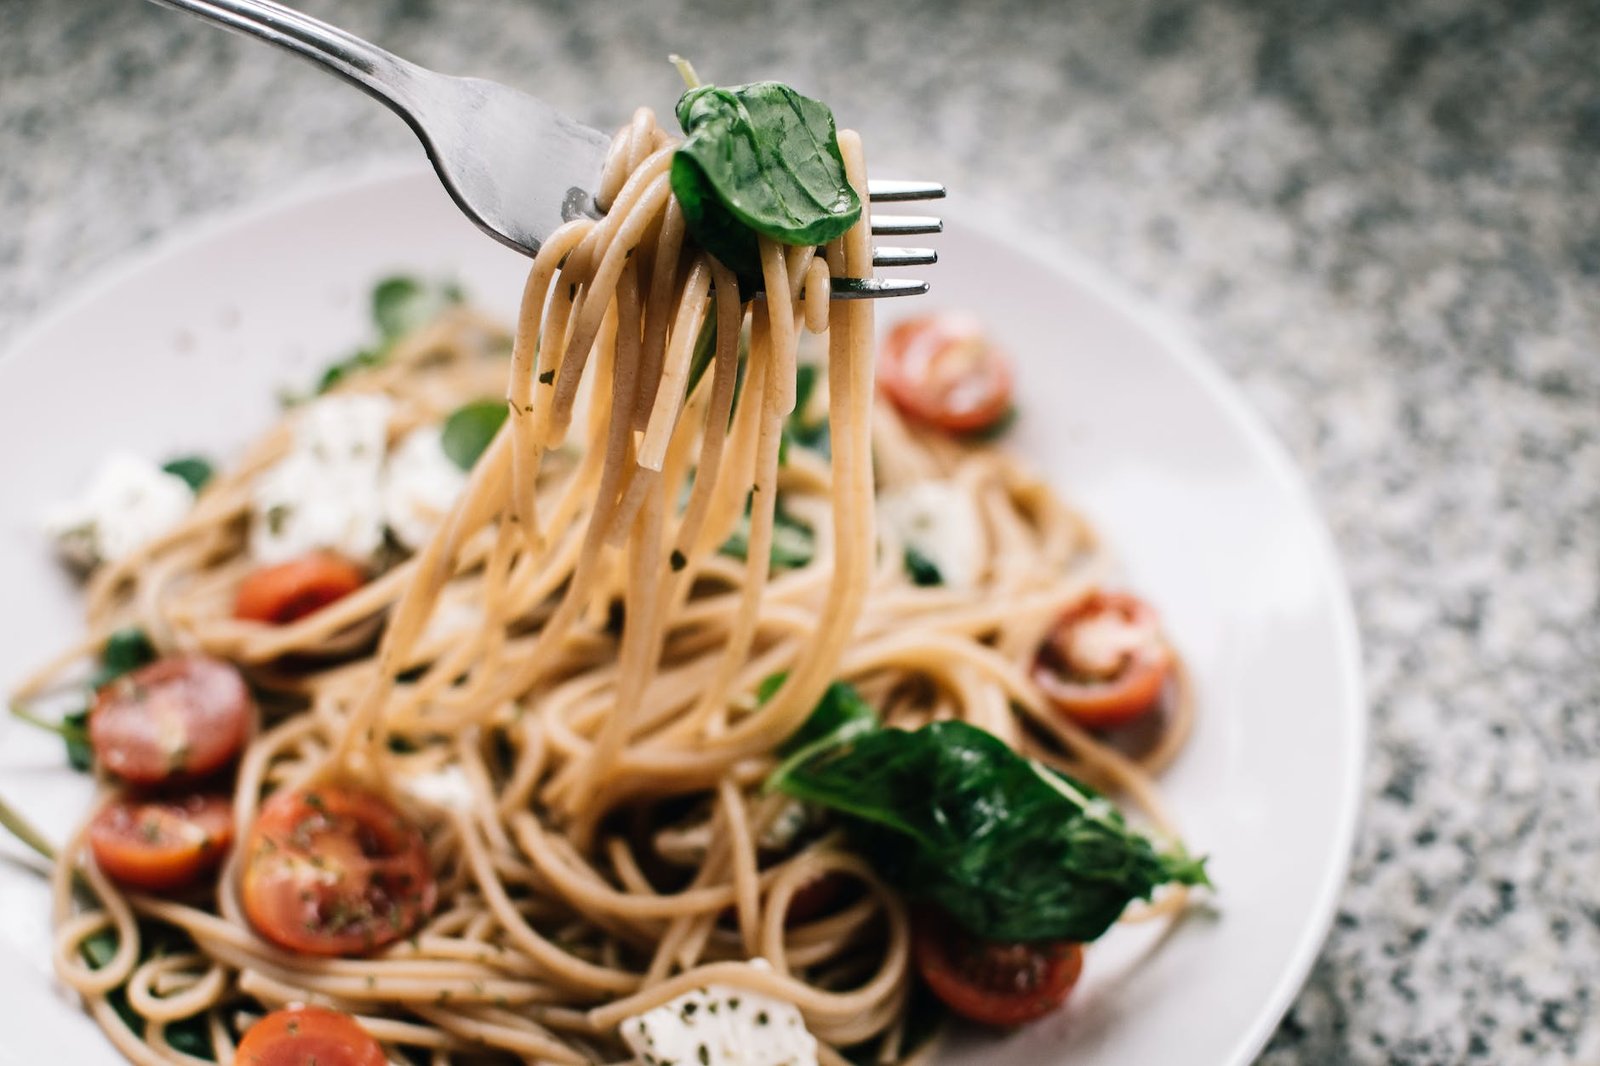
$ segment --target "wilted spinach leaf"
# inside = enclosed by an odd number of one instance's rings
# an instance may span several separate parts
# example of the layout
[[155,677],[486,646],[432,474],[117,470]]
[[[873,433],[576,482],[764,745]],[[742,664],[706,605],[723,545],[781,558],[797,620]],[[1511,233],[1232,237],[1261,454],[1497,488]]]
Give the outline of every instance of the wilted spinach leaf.
[[1146,899],[1162,883],[1207,884],[1203,863],[1180,850],[1159,854],[1148,839],[1130,829],[1113,806],[1087,788],[1017,754],[994,736],[964,722],[944,720],[913,731],[885,729],[847,733],[841,742],[814,745],[773,773],[768,786],[846,815],[861,853],[909,895],[936,904],[975,936],[1002,941],[1061,939],[1085,942],[1099,937],[1134,899]]
[[508,416],[507,402],[500,400],[482,400],[468,403],[450,414],[443,425],[441,443],[446,455],[464,471],[470,471],[492,441]]
[[680,99],[675,112],[686,136],[673,157],[671,187],[683,210],[690,233],[698,243],[744,279],[760,279],[761,272],[756,240],[757,233],[790,245],[819,245],[844,233],[860,217],[861,202],[846,177],[832,113],[827,106],[775,81],[728,87],[705,85],[689,89]]
[[162,465],[163,471],[181,478],[197,494],[212,477],[214,472],[212,464],[206,458],[196,455],[176,457]]

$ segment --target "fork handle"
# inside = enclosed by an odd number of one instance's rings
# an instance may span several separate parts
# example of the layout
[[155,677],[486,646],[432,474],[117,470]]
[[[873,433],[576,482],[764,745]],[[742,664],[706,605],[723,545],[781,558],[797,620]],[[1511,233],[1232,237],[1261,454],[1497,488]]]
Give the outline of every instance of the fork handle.
[[418,69],[403,59],[352,34],[273,0],[150,0],[159,5],[193,14],[223,27],[275,45],[311,61],[382,101],[415,126],[411,113],[416,98],[412,91]]

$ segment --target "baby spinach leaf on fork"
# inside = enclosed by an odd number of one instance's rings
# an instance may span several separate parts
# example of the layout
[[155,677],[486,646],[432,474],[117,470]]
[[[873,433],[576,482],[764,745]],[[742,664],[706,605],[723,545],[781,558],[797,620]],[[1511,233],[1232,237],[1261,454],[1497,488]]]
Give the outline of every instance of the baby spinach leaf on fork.
[[691,233],[699,244],[745,280],[759,282],[761,275],[756,234],[790,245],[816,245],[834,239],[850,228],[860,216],[861,202],[846,177],[832,112],[827,106],[775,81],[728,87],[702,85],[684,92],[675,111],[686,136],[673,157],[670,181]]

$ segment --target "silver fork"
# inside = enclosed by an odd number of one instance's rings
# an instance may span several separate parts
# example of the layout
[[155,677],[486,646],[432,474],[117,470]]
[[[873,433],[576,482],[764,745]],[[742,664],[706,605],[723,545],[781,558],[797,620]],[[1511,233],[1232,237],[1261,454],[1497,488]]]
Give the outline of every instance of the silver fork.
[[[443,185],[461,210],[486,232],[508,246],[531,256],[562,222],[597,213],[593,197],[611,137],[569,119],[539,99],[489,80],[444,75],[418,66],[349,33],[272,0],[152,0],[158,4],[194,14],[233,30],[276,45],[314,62],[377,98],[404,119],[421,141]],[[929,290],[926,281],[876,277],[832,279],[834,298],[872,298],[919,294]],[[876,204],[943,198],[943,186],[928,181],[871,181],[869,198]],[[872,218],[872,233],[897,236],[940,232],[939,218],[893,215]],[[875,247],[874,267],[930,265],[938,258],[931,248]]]

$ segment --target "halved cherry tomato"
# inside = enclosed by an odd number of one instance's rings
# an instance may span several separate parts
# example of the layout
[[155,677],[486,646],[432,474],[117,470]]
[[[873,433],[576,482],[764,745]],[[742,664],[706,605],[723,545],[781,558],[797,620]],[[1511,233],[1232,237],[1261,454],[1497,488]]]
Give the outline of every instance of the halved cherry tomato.
[[878,361],[878,382],[889,399],[907,416],[951,433],[970,433],[987,429],[1003,419],[1012,406],[1013,372],[1009,358],[989,342],[975,321],[959,315],[935,314],[901,321],[888,333]]
[[1151,710],[1158,702],[1172,667],[1172,653],[1162,636],[1156,611],[1141,599],[1126,593],[1095,592],[1061,616],[1039,651],[1032,677],[1043,693],[1066,715],[1091,728],[1106,728],[1126,724]]
[[936,996],[952,1010],[970,1020],[986,1026],[1009,1027],[1033,1021],[1055,1010],[1065,1000],[1081,973],[1083,955],[1081,945],[1066,941],[1004,943],[987,941],[970,936],[941,915],[921,915],[914,930],[913,952],[920,974]]
[[87,727],[96,762],[110,773],[132,784],[150,786],[203,777],[222,768],[235,758],[247,740],[254,709],[253,700],[239,671],[228,662],[201,656],[179,656],[164,658],[114,680],[98,690]]
[[154,892],[169,892],[197,884],[220,864],[234,838],[231,800],[227,795],[199,793],[180,798],[144,801],[126,797],[109,802],[93,819],[89,828],[89,841],[96,865],[109,877],[124,886]]
[[387,1061],[378,1042],[349,1015],[323,1007],[301,1006],[273,1012],[260,1019],[246,1032],[235,1053],[233,1066],[385,1066]]
[[280,792],[267,799],[247,841],[241,890],[244,911],[258,934],[282,947],[305,954],[331,956],[366,953],[409,935],[432,909],[436,900],[436,886],[421,834],[389,802],[372,793],[350,786],[319,786]]
[[237,590],[234,612],[236,618],[278,625],[288,624],[315,612],[360,588],[366,581],[365,572],[353,562],[331,552],[315,552],[287,562],[254,570],[245,577]]

